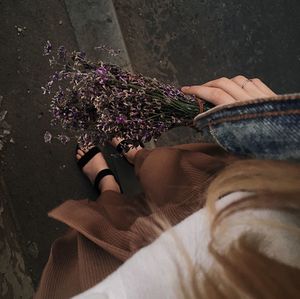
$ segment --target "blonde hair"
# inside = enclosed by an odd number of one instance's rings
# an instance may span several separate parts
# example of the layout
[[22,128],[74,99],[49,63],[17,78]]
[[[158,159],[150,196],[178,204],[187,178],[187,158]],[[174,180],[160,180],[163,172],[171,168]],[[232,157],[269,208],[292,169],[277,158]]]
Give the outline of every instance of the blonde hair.
[[[220,252],[216,245],[218,228],[224,220],[228,221],[236,212],[251,209],[263,209],[283,211],[292,215],[300,215],[300,165],[287,162],[274,161],[242,160],[238,161],[227,167],[213,180],[207,191],[207,201],[206,205],[211,215],[211,240],[209,249],[218,266],[203,274],[205,279],[199,279],[199,272],[203,271],[196,266],[190,268],[191,279],[189,285],[182,285],[183,298],[207,298],[211,299],[222,298],[261,298],[265,299],[288,298],[300,298],[300,269],[283,263],[259,251],[259,241],[246,231],[238,239],[232,242],[230,248],[224,252]],[[242,191],[253,191],[253,195],[230,204],[220,211],[216,210],[215,204],[218,199],[231,192]],[[292,232],[298,236],[298,245],[300,251],[300,229],[295,223],[281,228],[288,233]],[[275,224],[266,222],[265,225],[277,225],[275,220]]]

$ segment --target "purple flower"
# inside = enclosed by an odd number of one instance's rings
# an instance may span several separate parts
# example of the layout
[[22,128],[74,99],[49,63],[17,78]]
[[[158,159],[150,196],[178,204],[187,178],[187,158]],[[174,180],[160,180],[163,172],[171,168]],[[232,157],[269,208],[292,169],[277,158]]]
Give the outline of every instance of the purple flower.
[[49,58],[49,65],[51,66],[55,65],[56,61],[55,57],[52,56],[52,58]]
[[42,91],[42,92],[45,96],[45,94],[50,94],[49,88],[48,90],[47,87],[41,87]]
[[104,67],[100,67],[95,70],[97,71],[95,71],[98,76],[106,76],[107,74],[107,69]]
[[55,72],[52,77],[52,81],[55,81],[59,80],[60,77],[58,72]]
[[[176,88],[170,85],[164,84],[153,78],[145,77],[139,74],[135,74],[122,70],[119,66],[106,63],[89,61],[83,52],[67,52],[64,47],[59,47],[57,54],[49,61],[56,71],[46,86],[42,88],[44,95],[54,91],[51,101],[52,123],[60,124],[65,129],[70,129],[78,135],[76,140],[84,146],[91,142],[103,144],[117,135],[138,144],[139,140],[146,142],[152,138],[157,139],[165,131],[177,125],[190,125],[194,116],[198,114],[199,109],[196,101],[191,97],[185,95]],[[55,137],[63,143],[70,142],[70,137],[62,134]],[[51,140],[47,134],[46,139]]]
[[47,40],[46,45],[44,47],[44,56],[46,56],[50,55],[50,54],[52,50],[52,46],[49,40]]
[[65,60],[66,58],[66,50],[64,46],[60,46],[58,49],[57,54],[59,58],[60,59]]
[[125,124],[127,119],[125,119],[127,118],[122,115],[119,115],[121,116],[116,117],[116,123],[119,124]]

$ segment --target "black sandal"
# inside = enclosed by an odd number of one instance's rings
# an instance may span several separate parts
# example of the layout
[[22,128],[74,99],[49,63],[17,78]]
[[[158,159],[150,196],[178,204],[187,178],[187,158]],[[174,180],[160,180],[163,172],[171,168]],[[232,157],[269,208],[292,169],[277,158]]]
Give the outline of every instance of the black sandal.
[[[80,169],[82,170],[83,168],[96,154],[101,153],[101,151],[98,147],[94,146],[96,147],[92,147],[89,151],[85,153],[83,157],[78,160],[77,163]],[[109,168],[99,171],[95,178],[94,182],[94,186],[99,192],[99,187],[98,187],[100,182],[104,177],[108,175],[112,175],[114,177],[120,188],[121,193],[122,192],[121,187],[117,179],[114,174]],[[77,145],[76,151],[81,148]]]
[[[131,165],[133,165],[133,164],[129,162],[126,158],[124,154],[125,153],[132,147],[132,143],[131,142],[126,140],[122,140],[116,147],[116,151],[122,156],[124,157],[127,162]],[[141,142],[139,142],[139,145],[143,148],[145,147],[143,143]]]

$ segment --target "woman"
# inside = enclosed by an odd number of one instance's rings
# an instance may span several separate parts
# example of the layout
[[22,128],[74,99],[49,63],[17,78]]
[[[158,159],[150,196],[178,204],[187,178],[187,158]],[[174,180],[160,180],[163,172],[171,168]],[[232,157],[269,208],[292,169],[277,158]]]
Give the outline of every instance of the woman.
[[75,297],[77,299],[123,299],[127,298],[134,299],[224,298],[300,298],[300,197],[300,166],[280,161],[240,160],[233,163],[225,168],[208,187],[207,205],[161,235],[158,239],[138,252],[98,285]]
[[[128,198],[120,193],[120,189],[114,177],[110,171],[101,153],[88,149],[78,149],[76,157],[84,172],[90,179],[93,184],[95,182],[101,193],[96,202],[82,201],[68,201],[50,213],[50,216],[69,225],[72,229],[63,237],[55,241],[52,247],[49,260],[44,270],[36,298],[68,298],[81,292],[93,286],[115,270],[125,261],[141,248],[152,242],[157,236],[157,232],[154,226],[148,225],[163,217],[173,226],[204,206],[206,199],[205,192],[210,182],[227,166],[240,159],[226,152],[215,144],[190,144],[152,150],[147,150],[140,147],[131,150],[124,154],[128,161],[134,164],[136,174],[139,178],[144,190],[144,194],[136,198]],[[275,95],[264,83],[257,79],[249,80],[241,75],[231,79],[222,78],[199,86],[186,87],[181,90],[188,94],[194,94],[198,97],[219,105]],[[116,138],[112,142],[116,147],[120,141]]]

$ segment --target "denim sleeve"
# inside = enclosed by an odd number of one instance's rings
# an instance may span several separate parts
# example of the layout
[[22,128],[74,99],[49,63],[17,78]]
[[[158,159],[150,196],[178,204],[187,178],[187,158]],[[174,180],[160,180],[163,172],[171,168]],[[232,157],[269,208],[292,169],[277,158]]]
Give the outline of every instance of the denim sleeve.
[[198,115],[194,120],[194,124],[197,129],[206,138],[217,143],[226,150],[234,154],[260,159],[291,160],[300,160],[300,132],[299,128],[300,120],[300,94],[293,94],[281,95],[276,97],[253,100],[226,105],[216,107],[204,113]]

